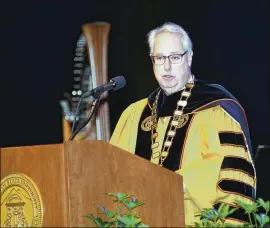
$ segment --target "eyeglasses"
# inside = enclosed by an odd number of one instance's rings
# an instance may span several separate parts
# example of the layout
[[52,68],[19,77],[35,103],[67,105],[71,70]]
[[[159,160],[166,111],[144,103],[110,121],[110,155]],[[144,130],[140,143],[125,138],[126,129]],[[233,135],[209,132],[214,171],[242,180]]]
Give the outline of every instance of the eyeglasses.
[[152,56],[152,55],[150,56],[152,60],[153,64],[158,65],[162,65],[164,64],[166,59],[168,58],[170,62],[170,63],[174,64],[178,64],[181,63],[183,58],[182,57],[188,52],[186,51],[182,54],[174,54],[167,56],[160,55],[156,56]]

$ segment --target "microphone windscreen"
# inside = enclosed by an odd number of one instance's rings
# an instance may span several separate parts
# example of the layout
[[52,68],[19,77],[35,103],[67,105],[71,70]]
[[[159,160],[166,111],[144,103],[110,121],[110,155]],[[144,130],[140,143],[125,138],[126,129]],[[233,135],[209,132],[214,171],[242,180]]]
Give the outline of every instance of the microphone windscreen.
[[113,78],[109,81],[112,81],[116,84],[115,85],[113,89],[115,91],[124,87],[125,87],[126,83],[126,81],[124,77],[122,76],[118,76]]

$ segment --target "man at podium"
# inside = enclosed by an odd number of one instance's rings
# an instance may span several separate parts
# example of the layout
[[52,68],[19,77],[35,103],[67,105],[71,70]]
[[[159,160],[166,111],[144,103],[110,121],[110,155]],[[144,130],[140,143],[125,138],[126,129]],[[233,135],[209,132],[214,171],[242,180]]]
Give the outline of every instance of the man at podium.
[[[236,207],[235,200],[240,200],[246,203],[252,203],[255,199],[256,177],[252,155],[248,125],[244,110],[235,97],[222,86],[209,84],[196,78],[191,72],[192,58],[193,54],[191,41],[186,31],[180,26],[173,23],[167,23],[153,30],[148,35],[148,43],[155,77],[160,86],[146,98],[130,105],[122,114],[111,138],[110,143],[121,148],[177,173],[183,176],[184,184],[185,210],[185,225],[192,225],[198,219],[193,216],[203,208],[216,208],[223,202],[229,203],[232,207]],[[226,222],[237,224],[248,220],[243,211],[237,210]]]

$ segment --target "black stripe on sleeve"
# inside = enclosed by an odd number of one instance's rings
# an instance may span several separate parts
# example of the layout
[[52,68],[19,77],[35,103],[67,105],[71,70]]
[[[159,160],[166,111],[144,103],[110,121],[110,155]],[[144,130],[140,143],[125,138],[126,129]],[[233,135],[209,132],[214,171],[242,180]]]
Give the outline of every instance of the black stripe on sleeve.
[[243,134],[242,133],[232,132],[219,132],[219,137],[220,143],[221,145],[225,145],[229,144],[230,145],[241,146],[245,148],[245,150],[247,150]]
[[253,168],[252,164],[243,158],[239,157],[233,157],[227,156],[226,158],[225,156],[221,167],[222,170],[231,169],[242,171],[246,173],[250,176],[254,178],[255,176],[254,168]]
[[251,200],[255,200],[255,189],[250,185],[236,180],[226,179],[222,179],[218,184],[218,185],[221,190],[221,191],[238,194],[238,195],[242,195],[243,197],[247,197],[251,199]]

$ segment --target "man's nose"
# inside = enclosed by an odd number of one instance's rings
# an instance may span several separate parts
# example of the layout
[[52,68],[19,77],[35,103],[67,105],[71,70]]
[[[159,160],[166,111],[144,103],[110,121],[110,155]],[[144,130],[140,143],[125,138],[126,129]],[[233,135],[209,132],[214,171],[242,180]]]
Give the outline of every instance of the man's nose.
[[170,58],[166,58],[165,60],[164,67],[166,71],[172,70],[171,69],[171,63],[169,59]]

